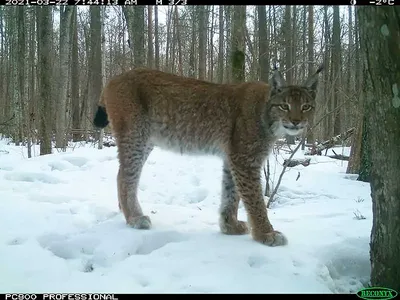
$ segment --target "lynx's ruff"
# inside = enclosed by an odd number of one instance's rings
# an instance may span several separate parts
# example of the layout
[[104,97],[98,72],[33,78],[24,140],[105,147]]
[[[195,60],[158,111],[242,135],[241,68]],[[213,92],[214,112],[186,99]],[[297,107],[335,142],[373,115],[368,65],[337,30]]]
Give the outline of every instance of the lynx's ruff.
[[138,229],[149,229],[151,225],[150,218],[143,213],[137,197],[137,189],[143,165],[154,146],[185,154],[207,154],[220,156],[223,161],[222,187],[219,226],[223,234],[236,235],[248,233],[247,223],[237,219],[239,201],[241,198],[247,213],[252,236],[257,241],[270,246],[284,245],[288,242],[284,235],[274,229],[268,218],[261,185],[260,171],[277,138],[285,134],[298,135],[302,133],[315,109],[315,96],[320,69],[301,86],[287,86],[279,71],[275,70],[269,85],[262,82],[231,84],[217,84],[147,69],[135,69],[124,73],[111,79],[103,90],[94,124],[99,127],[106,127],[109,121],[117,143],[120,166],[117,179],[119,206],[125,217],[127,224]]

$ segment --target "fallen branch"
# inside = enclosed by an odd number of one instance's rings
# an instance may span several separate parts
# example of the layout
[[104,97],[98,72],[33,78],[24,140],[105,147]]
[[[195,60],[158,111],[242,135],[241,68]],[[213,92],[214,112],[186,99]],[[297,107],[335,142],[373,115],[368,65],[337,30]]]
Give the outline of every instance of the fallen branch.
[[340,160],[347,161],[349,160],[349,156],[341,155],[342,154],[338,154],[334,155],[330,155],[327,157]]
[[116,145],[115,141],[105,141],[104,143],[103,141],[103,146],[108,147],[115,147]]
[[322,151],[333,147],[340,142],[342,142],[348,139],[355,131],[355,127],[351,128],[345,132],[333,137],[330,139],[312,147],[304,154],[306,155],[322,155]]
[[310,165],[310,158],[306,158],[308,159],[296,159],[288,160],[290,159],[285,159],[283,165],[287,165],[287,167],[294,167],[298,165],[302,165],[306,167],[306,166]]
[[348,161],[349,160],[349,156],[341,155],[343,154],[337,154],[332,148],[332,152],[335,154],[327,157],[330,157],[331,158],[340,160],[344,160]]

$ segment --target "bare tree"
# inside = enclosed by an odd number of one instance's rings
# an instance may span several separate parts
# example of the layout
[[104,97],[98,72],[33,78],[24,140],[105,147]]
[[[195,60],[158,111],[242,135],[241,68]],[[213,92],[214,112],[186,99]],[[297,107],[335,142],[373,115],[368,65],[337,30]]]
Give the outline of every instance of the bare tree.
[[[77,9],[74,9],[72,19],[71,37],[72,41],[71,58],[71,102],[72,124],[72,128],[76,130],[76,129],[80,129],[80,108],[79,87],[80,89],[79,81],[79,62],[78,39],[78,28]],[[81,139],[81,135],[75,130],[73,136],[73,141],[77,141]]]
[[153,68],[154,68],[154,60],[153,41],[153,22],[152,17],[153,13],[153,7],[150,5],[148,5],[148,38],[147,49],[148,47],[147,63],[148,67]]
[[327,139],[333,136],[333,119],[329,113],[332,109],[333,105],[332,106],[332,101],[331,92],[332,88],[329,84],[330,80],[329,75],[330,66],[331,66],[329,58],[330,58],[331,48],[331,31],[328,12],[328,6],[324,6],[323,9],[324,36],[323,40],[324,46],[324,65],[326,69],[323,75],[323,90],[324,96],[323,94],[323,99],[325,99],[324,107],[325,107],[324,115],[330,115],[325,119],[323,127],[324,131],[323,135],[323,139]]
[[38,89],[40,101],[40,127],[39,131],[40,143],[40,155],[51,154],[52,150],[51,139],[51,124],[50,119],[52,115],[51,103],[52,101],[51,94],[52,96],[52,63],[50,54],[52,51],[52,6],[42,6],[36,7],[37,15],[37,28],[38,50],[39,83],[39,87]]
[[158,14],[158,7],[156,6],[154,6],[154,22],[155,20],[154,29],[155,47],[155,68],[159,70],[160,68],[160,55],[159,34]]
[[232,53],[232,29],[233,7],[235,6],[224,6],[225,15],[226,33],[225,38],[227,42],[226,41],[225,60],[225,70],[226,68],[225,77],[225,82],[231,82],[232,80],[232,61],[231,57]]
[[29,48],[28,61],[29,59],[28,68],[29,66],[28,75],[28,108],[26,116],[27,132],[27,146],[28,158],[32,158],[32,146],[34,138],[34,128],[38,128],[35,125],[35,118],[37,109],[36,84],[36,69],[35,65],[36,43],[36,38],[35,34],[36,28],[36,16],[35,9],[33,8],[28,11],[29,21],[28,38],[29,36]]
[[341,30],[340,23],[339,6],[333,6],[333,23],[332,38],[333,48],[331,53],[332,57],[331,82],[333,82],[332,95],[332,102],[333,106],[331,110],[336,109],[335,113],[333,114],[334,118],[333,135],[341,134],[341,110],[336,108],[340,106],[341,102],[339,91],[341,87],[341,44],[340,40]]
[[16,8],[17,10],[17,25],[18,45],[18,49],[16,52],[18,55],[19,59],[17,62],[18,89],[16,90],[18,99],[17,98],[18,108],[19,106],[18,113],[18,138],[22,142],[26,136],[26,116],[25,114],[26,110],[25,106],[27,103],[26,95],[27,97],[26,72],[26,53],[27,44],[26,46],[25,28],[26,20],[25,14],[25,10]]
[[176,31],[175,32],[175,36],[174,40],[176,40],[176,43],[178,48],[177,53],[178,51],[178,67],[179,73],[182,77],[183,75],[183,67],[182,50],[182,46],[181,35],[179,19],[178,6],[175,6],[175,10],[174,15],[175,16],[174,21]]
[[214,73],[214,33],[215,11],[215,7],[213,4],[210,9],[210,29],[207,28],[208,38],[208,76],[207,76],[209,81],[213,81]]
[[92,109],[90,114],[93,115],[97,109],[97,105],[99,101],[102,87],[102,68],[101,39],[102,41],[101,32],[101,13],[100,6],[90,6],[89,10],[90,14],[90,53],[88,63],[89,74],[88,75],[89,79],[88,84],[88,97],[90,105]]
[[223,82],[224,74],[224,14],[224,10],[222,5],[220,5],[219,8],[219,21],[218,36],[219,34],[218,41],[218,57],[217,82],[221,83]]
[[269,44],[268,27],[266,19],[266,6],[260,6],[257,6],[258,17],[258,21],[259,53],[260,77],[260,81],[268,82],[269,76],[270,57],[269,54]]
[[207,7],[204,5],[199,5],[201,6],[197,6],[199,22],[199,64],[198,69],[199,75],[199,79],[205,79],[206,73],[206,62],[207,44],[206,40],[207,38]]
[[195,65],[196,55],[195,51],[196,49],[196,28],[197,30],[196,21],[197,16],[196,11],[196,7],[192,7],[190,8],[191,16],[191,45],[189,55],[189,77],[193,77],[194,79],[196,72],[196,63]]
[[[312,62],[314,62],[314,8],[311,4],[309,7],[308,5],[308,48],[307,46],[308,52],[308,76],[310,76],[314,71]],[[313,131],[309,130],[307,130],[307,142],[310,143],[314,143],[315,140],[314,137]],[[309,119],[309,123],[310,121],[309,128],[313,127],[313,118]]]
[[246,6],[234,6],[233,11],[232,33],[231,44],[232,42],[231,51],[232,75],[233,82],[241,82],[245,80],[245,34],[246,12]]
[[60,52],[59,56],[60,68],[59,95],[56,105],[57,106],[56,113],[56,143],[55,147],[65,149],[66,145],[66,133],[67,121],[66,117],[67,98],[69,93],[68,86],[70,59],[70,51],[71,43],[70,41],[71,35],[70,31],[73,23],[73,13],[76,7],[72,6],[60,6]]
[[[352,112],[356,119],[356,131],[353,137],[351,145],[351,151],[350,155],[347,169],[346,173],[356,174],[360,174],[361,160],[361,153],[363,132],[364,122],[364,102],[360,92],[361,82],[361,66],[359,46],[359,33],[358,18],[359,17],[355,16],[354,25],[354,42],[353,46],[354,56],[354,95],[355,93],[354,102]],[[352,14],[350,6],[349,14]],[[350,25],[350,18],[349,16],[349,27]],[[349,75],[351,72],[349,69]]]
[[144,33],[145,24],[144,11],[144,6],[139,5],[137,6],[123,6],[122,8],[125,18],[127,24],[128,30],[129,41],[131,49],[133,48],[133,52],[134,64],[136,67],[145,65],[145,42]]
[[[284,21],[282,25],[283,29],[282,29],[285,40],[285,59],[286,77],[286,81],[288,85],[293,84],[293,53],[294,55],[293,49],[294,45],[293,40],[293,35],[294,29],[292,26],[291,10],[291,6],[287,5],[285,8]],[[287,135],[286,140],[288,144],[295,144],[295,137]]]
[[398,38],[400,34],[400,25],[399,21],[400,9],[397,5],[392,7],[361,7],[357,10],[360,25],[362,53],[366,56],[364,70],[366,75],[364,83],[364,95],[366,102],[366,113],[368,117],[368,142],[374,151],[370,151],[372,165],[370,178],[371,192],[373,207],[373,224],[371,236],[371,285],[376,286],[382,286],[400,291],[400,190],[399,186],[400,168],[399,150],[400,146],[400,74],[397,69],[400,64],[400,57],[398,53]]

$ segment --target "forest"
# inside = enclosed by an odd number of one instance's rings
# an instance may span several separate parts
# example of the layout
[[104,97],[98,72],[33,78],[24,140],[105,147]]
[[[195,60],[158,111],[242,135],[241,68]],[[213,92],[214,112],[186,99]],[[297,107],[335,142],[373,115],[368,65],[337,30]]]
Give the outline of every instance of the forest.
[[[110,135],[110,129],[97,130],[92,123],[102,89],[110,78],[134,67],[146,67],[217,83],[232,83],[246,81],[268,81],[275,65],[283,73],[288,84],[301,83],[321,65],[325,66],[318,89],[316,114],[302,140],[304,149],[315,155],[323,154],[324,150],[334,145],[351,146],[351,154],[346,157],[335,157],[348,161],[347,173],[358,174],[358,180],[371,183],[374,218],[371,238],[372,284],[400,290],[400,190],[398,184],[400,165],[400,55],[400,6],[383,7],[325,6],[288,5],[284,6],[117,6],[68,6],[52,6],[0,7],[0,134],[14,143],[27,148],[29,157],[63,151],[79,141],[94,143],[100,149],[105,146],[104,137]],[[300,140],[288,136],[285,142],[293,144]],[[35,154],[34,145],[40,145],[40,152]]]

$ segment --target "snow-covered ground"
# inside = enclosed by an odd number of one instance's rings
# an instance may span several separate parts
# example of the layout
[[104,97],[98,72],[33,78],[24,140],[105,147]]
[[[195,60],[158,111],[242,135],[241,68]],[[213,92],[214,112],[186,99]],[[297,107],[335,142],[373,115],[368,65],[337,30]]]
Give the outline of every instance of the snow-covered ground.
[[[140,231],[127,227],[117,204],[116,176],[118,167],[116,148],[95,149],[92,145],[78,145],[66,152],[28,159],[25,148],[8,145],[5,140],[0,141],[0,292],[97,292],[120,293],[353,293],[369,282],[369,238],[372,220],[370,189],[368,184],[356,181],[356,176],[345,174],[346,163],[321,156],[312,156],[311,165],[292,168],[285,174],[274,206],[268,211],[272,224],[286,235],[289,241],[288,246],[271,248],[253,241],[250,236],[227,236],[220,233],[218,225],[218,212],[221,182],[221,162],[218,158],[183,156],[156,149],[151,154],[143,170],[139,195],[144,212],[152,218],[153,228],[148,231]],[[282,167],[283,153],[271,158],[271,170],[276,182]],[[240,218],[246,220],[245,211],[241,205]],[[350,150],[338,148],[337,153]]]

